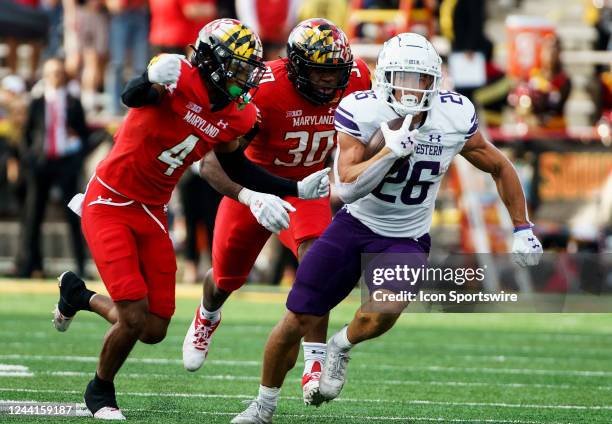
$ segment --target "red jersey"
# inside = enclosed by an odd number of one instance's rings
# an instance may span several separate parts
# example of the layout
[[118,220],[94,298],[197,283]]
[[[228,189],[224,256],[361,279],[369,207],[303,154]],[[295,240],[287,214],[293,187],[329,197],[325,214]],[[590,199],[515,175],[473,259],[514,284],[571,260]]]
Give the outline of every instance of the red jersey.
[[124,196],[146,204],[159,205],[167,203],[173,190],[184,171],[194,162],[200,159],[217,144],[231,141],[248,132],[255,124],[257,115],[255,107],[251,104],[240,110],[236,102],[232,102],[222,110],[212,112],[207,92],[196,67],[192,66],[187,60],[183,59],[181,65],[181,74],[176,84],[168,86],[160,104],[131,109],[115,136],[115,143],[109,155],[98,165],[96,173],[104,182]]
[[[260,131],[246,150],[246,156],[252,161],[276,175],[297,180],[323,168],[327,159],[336,143],[336,133],[334,127],[334,113],[339,101],[322,105],[313,105],[299,93],[288,78],[286,67],[287,59],[279,59],[266,63],[267,69],[261,81],[260,86],[253,100],[261,114]],[[371,86],[370,72],[366,64],[360,59],[356,59],[350,76],[349,84],[343,95],[362,90],[369,90]]]

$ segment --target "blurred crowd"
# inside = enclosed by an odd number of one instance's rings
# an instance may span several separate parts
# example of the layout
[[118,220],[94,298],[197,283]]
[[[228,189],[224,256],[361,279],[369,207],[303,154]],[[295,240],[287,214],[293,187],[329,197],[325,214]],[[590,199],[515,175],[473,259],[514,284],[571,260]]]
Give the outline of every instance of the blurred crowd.
[[[217,17],[238,17],[262,37],[265,57],[272,60],[282,54],[288,33],[299,20],[316,16],[326,17],[342,25],[353,42],[379,43],[401,31],[411,30],[442,38],[449,47],[445,55],[447,88],[466,94],[479,106],[482,122],[489,127],[501,126],[508,115],[528,128],[563,129],[566,125],[566,104],[572,92],[572,78],[562,64],[563,41],[554,30],[541,34],[532,64],[526,73],[512,73],[511,62],[523,54],[520,44],[502,67],[496,59],[496,44],[486,35],[485,26],[492,7],[517,8],[519,0],[326,0],[1,0],[0,6],[0,77],[0,220],[20,219],[22,227],[14,273],[23,277],[42,275],[41,227],[50,197],[69,225],[78,272],[86,273],[82,239],[77,218],[62,206],[85,184],[84,167],[89,155],[101,145],[112,142],[112,133],[126,110],[120,101],[120,94],[128,78],[143,73],[152,55],[162,52],[188,54],[200,28]],[[199,178],[195,170],[186,174],[179,188],[175,210],[184,227],[176,241],[186,256],[185,280],[196,280],[203,270],[199,264],[202,252],[210,252],[210,243],[219,196]],[[609,64],[598,64],[588,87],[594,107],[590,117],[591,124],[607,129],[612,118],[612,74]],[[608,0],[587,1],[585,19],[598,33],[591,50],[612,50],[612,2]],[[291,255],[276,253],[270,279],[280,281],[286,262],[292,263]],[[382,15],[358,22],[346,18],[355,8],[385,11]],[[379,17],[395,10],[404,11],[399,20]],[[399,23],[402,16],[410,16],[405,25]]]

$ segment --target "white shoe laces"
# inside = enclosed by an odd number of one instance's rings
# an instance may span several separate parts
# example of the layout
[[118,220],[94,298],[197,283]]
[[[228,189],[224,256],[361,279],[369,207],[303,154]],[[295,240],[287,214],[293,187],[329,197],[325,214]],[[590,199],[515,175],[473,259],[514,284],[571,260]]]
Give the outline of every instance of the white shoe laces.
[[195,329],[193,344],[195,348],[202,350],[207,350],[210,340],[211,335],[214,329],[214,325],[209,325],[201,324]]
[[349,353],[341,351],[337,352],[332,351],[328,353],[329,357],[328,361],[330,365],[329,371],[329,377],[340,380],[344,379],[345,373],[346,375],[346,370],[350,357]]
[[253,418],[262,423],[267,422],[262,418],[264,406],[256,398],[251,400],[243,400],[242,403],[249,404],[246,410],[242,412],[239,416]]

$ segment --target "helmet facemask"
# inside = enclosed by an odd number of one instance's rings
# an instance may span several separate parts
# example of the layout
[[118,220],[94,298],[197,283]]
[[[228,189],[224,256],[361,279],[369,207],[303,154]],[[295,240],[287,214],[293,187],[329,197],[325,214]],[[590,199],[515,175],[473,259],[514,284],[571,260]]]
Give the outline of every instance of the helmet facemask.
[[442,73],[441,67],[442,61],[432,44],[423,36],[413,33],[401,33],[385,42],[379,54],[376,66],[375,77],[377,90],[381,98],[401,116],[409,114],[414,115],[431,109],[436,96],[441,85]]
[[241,104],[245,104],[249,102],[253,94],[248,92],[256,89],[265,71],[265,65],[260,61],[255,60],[238,56],[225,46],[220,44],[211,49],[210,44],[199,42],[197,47],[191,46],[194,51],[191,60],[199,69],[202,77],[213,85],[214,88],[230,101],[236,101]]
[[388,68],[381,71],[377,77],[377,82],[379,89],[383,90],[385,101],[401,115],[416,114],[431,109],[433,101],[439,90],[440,82],[440,76],[433,72],[425,70],[407,70],[403,67],[398,69]]
[[293,55],[289,57],[289,76],[298,91],[306,98],[313,103],[319,105],[331,102],[342,97],[344,91],[348,85],[353,62],[333,64],[320,64],[307,61],[297,55]]

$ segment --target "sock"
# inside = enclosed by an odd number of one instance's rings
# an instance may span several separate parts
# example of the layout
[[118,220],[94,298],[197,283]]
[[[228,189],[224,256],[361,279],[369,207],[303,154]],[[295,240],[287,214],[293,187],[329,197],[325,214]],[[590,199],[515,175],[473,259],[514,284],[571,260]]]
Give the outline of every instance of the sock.
[[280,395],[280,388],[268,387],[261,385],[259,387],[258,399],[266,408],[270,409],[275,410],[277,405],[278,399]]
[[[322,365],[325,359],[327,345],[325,343],[303,342],[302,345],[303,349],[304,361],[304,368],[303,375],[309,373],[313,370],[313,364],[317,361]],[[315,371],[322,371],[319,369]]]
[[100,389],[104,391],[113,391],[114,393],[114,383],[111,381],[102,380],[98,375],[96,371],[93,381],[95,386]]
[[214,311],[208,311],[205,307],[203,303],[203,298],[202,300],[200,310],[200,315],[202,319],[206,319],[212,323],[219,321],[220,317],[220,308]]
[[337,333],[333,336],[334,341],[341,349],[346,350],[350,350],[353,346],[353,345],[348,339],[347,332],[348,326],[345,326]]
[[91,311],[90,301],[97,293],[93,291],[86,288],[83,288],[77,296],[79,305],[78,305],[81,310],[84,310]]

